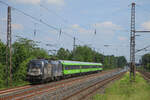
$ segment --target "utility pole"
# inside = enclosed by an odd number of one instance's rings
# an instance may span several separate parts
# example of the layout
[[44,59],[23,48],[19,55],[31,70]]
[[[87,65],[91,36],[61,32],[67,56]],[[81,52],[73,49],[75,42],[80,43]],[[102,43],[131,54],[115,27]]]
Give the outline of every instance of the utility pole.
[[75,44],[76,40],[74,36],[73,46],[73,50],[75,50],[75,46],[77,46]]
[[130,38],[130,80],[132,80],[132,77],[134,81],[135,79],[135,3],[132,3],[131,12],[131,25]]
[[[7,72],[6,71],[7,74],[7,87],[9,82],[8,81],[9,81],[8,76],[10,77],[10,85],[12,85],[12,64],[11,57],[12,59],[11,55],[12,57],[11,50],[11,8],[12,7],[8,6],[8,10],[7,21],[7,40],[6,53],[6,62],[7,70],[6,68]],[[9,73],[8,71],[9,69]]]
[[75,56],[75,52],[76,44],[76,40],[74,36],[73,41],[73,59]]
[[104,62],[105,58],[105,55],[103,50],[103,66],[105,61]]
[[95,48],[93,48],[95,53],[94,56],[94,62],[98,61],[97,60],[96,56],[96,52]]

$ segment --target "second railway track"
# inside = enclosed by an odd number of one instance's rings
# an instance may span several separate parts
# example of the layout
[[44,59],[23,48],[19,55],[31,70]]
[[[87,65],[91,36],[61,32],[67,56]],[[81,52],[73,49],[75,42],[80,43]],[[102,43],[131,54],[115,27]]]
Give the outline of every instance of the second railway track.
[[150,81],[150,72],[142,71],[143,70],[138,70],[138,72],[140,72],[144,78],[145,79],[149,81]]
[[84,88],[69,96],[64,98],[63,100],[87,100],[91,97],[89,96],[92,96],[93,93],[97,91],[97,90],[102,88],[102,87],[106,85],[110,82],[117,79],[121,78],[124,74],[124,72],[120,73],[122,74],[115,75],[109,78],[107,78],[102,81],[95,82],[94,84],[90,85],[85,88]]

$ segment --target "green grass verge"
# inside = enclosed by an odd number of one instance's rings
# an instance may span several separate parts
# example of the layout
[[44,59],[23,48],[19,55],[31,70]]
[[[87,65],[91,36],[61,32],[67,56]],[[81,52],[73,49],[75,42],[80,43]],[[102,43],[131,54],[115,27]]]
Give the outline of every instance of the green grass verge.
[[128,72],[122,77],[124,78],[122,78],[111,85],[107,87],[104,94],[95,94],[97,95],[93,96],[93,100],[150,100],[150,84],[145,81],[147,80],[144,80],[142,76],[138,73],[136,73],[136,77],[135,82],[131,83],[130,84],[129,77],[129,72]]

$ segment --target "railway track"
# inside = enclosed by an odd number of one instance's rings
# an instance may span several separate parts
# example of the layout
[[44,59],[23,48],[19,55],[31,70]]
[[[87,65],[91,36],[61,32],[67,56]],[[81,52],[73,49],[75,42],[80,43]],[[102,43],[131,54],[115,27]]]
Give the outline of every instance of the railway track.
[[[15,88],[2,91],[1,89],[0,94],[0,100],[8,100],[12,99],[14,100],[31,99],[35,99],[35,100],[43,98],[43,97],[54,98],[58,97],[60,94],[62,99],[64,95],[65,97],[65,94],[68,90],[68,89],[71,90],[72,88],[83,86],[84,88],[84,85],[81,85],[86,82],[89,83],[93,82],[92,79],[96,79],[98,77],[102,77],[106,76],[111,73],[115,73],[116,71],[114,70],[112,71],[105,72],[94,74],[88,75],[80,77],[76,77],[64,80],[62,80],[57,82],[47,83],[49,84],[36,85],[30,86],[32,85],[21,87]],[[65,90],[66,92],[64,92]]]
[[0,90],[0,94],[4,94],[10,92],[16,91],[22,89],[30,88],[31,86],[32,85],[27,85],[25,86],[21,86],[13,88],[6,89]]
[[150,81],[150,72],[149,72],[138,70],[138,72],[140,72],[144,78],[145,79],[149,81]]
[[50,91],[42,95],[31,98],[29,99],[32,100],[42,100],[40,99],[49,100],[82,100],[93,92],[94,92],[96,88],[95,89],[95,85],[97,88],[102,86],[109,82],[122,76],[122,74],[126,71],[121,71],[119,72],[114,72],[110,74],[105,75],[102,77],[103,76],[99,77],[93,78],[89,80],[86,80],[82,82],[79,82],[73,85],[69,85],[65,86],[59,88],[54,91]]
[[89,96],[93,96],[91,95],[94,94],[97,90],[102,88],[109,83],[114,80],[120,79],[124,74],[125,72],[120,73],[122,74],[115,75],[109,78],[104,79],[103,81],[99,81],[91,85],[87,86],[87,87],[80,90],[75,93],[74,93],[69,96],[64,98],[63,100],[87,100],[91,97]]

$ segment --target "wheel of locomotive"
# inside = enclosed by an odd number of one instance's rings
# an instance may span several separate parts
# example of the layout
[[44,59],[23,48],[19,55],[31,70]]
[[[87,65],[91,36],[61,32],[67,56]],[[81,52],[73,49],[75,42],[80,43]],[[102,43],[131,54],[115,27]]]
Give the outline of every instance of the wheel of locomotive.
[[43,79],[39,82],[42,84],[46,83],[45,82],[45,80]]
[[56,81],[59,81],[59,76],[57,76],[56,79]]

